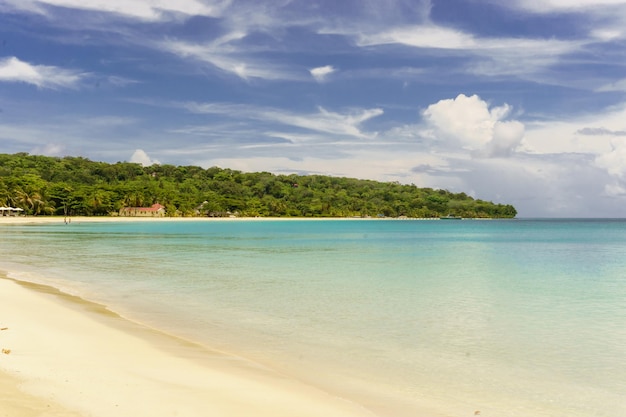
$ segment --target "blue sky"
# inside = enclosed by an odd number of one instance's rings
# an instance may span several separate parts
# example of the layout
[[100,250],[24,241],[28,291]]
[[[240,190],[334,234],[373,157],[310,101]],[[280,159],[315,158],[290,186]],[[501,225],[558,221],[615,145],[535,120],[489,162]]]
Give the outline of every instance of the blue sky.
[[55,156],[83,156],[93,160],[225,167],[245,171],[332,175],[391,181],[466,193],[477,198],[516,205],[520,217],[625,217],[626,199],[626,1],[610,0],[353,0],[331,1],[151,0],[0,0],[0,153],[25,152]]

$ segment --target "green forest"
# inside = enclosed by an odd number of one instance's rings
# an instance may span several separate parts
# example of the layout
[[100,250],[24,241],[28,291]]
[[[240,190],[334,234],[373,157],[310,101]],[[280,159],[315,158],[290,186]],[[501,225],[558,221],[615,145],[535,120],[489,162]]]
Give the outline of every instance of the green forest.
[[158,203],[166,207],[167,216],[324,217],[388,217],[433,218],[450,215],[468,218],[514,218],[516,213],[515,207],[475,199],[465,194],[386,182],[317,175],[277,175],[267,172],[248,173],[216,167],[206,169],[196,166],[153,165],[145,167],[137,163],[121,162],[113,163],[97,162],[81,157],[50,157],[20,153],[16,154],[0,154],[0,206],[20,207],[28,215],[109,216],[118,214],[122,207],[143,207]]

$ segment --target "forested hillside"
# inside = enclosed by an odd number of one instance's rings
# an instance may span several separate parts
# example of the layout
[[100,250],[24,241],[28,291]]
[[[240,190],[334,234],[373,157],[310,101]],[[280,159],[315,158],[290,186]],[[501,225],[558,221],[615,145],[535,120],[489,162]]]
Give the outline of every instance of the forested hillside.
[[380,216],[436,217],[449,215],[484,218],[510,218],[516,215],[515,207],[473,199],[465,194],[399,184],[316,175],[275,175],[267,172],[249,173],[215,167],[205,169],[195,166],[154,165],[145,168],[136,163],[120,162],[113,164],[92,161],[81,157],[48,157],[20,153],[15,155],[0,154],[0,205],[22,208],[29,215],[72,215],[103,216],[117,214],[122,207],[149,206],[156,202],[164,205],[169,216],[221,216],[233,214],[243,216],[292,216],[315,217]]

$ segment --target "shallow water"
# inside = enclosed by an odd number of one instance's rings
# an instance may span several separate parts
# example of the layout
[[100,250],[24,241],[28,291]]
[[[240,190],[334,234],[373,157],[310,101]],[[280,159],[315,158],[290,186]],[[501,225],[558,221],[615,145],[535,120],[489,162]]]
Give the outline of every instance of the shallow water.
[[0,266],[15,277],[44,282],[104,304],[128,317],[222,350],[232,351],[362,403],[384,416],[414,415],[416,409],[430,409],[432,415],[472,415],[476,409],[484,416],[616,417],[626,415],[626,247],[626,220],[390,221],[291,220],[287,221],[251,221],[100,223],[0,226]]

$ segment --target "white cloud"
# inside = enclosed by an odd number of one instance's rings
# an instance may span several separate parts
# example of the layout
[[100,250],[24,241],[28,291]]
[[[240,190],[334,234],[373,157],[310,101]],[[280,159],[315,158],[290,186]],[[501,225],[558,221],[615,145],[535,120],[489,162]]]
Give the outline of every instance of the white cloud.
[[485,59],[467,66],[471,72],[479,75],[492,76],[505,74],[528,78],[536,73],[540,73],[561,61],[563,56],[581,50],[585,43],[584,41],[565,41],[554,39],[531,39],[503,38],[501,39],[482,39],[478,41],[479,47],[471,49],[471,52]]
[[613,142],[613,149],[609,152],[599,155],[595,160],[595,164],[599,167],[605,169],[608,173],[621,179],[626,179],[626,142],[622,140]]
[[485,153],[492,156],[506,156],[518,146],[524,135],[524,125],[518,121],[505,121],[511,110],[511,106],[505,105],[498,107],[489,108],[489,104],[476,95],[468,97],[461,93],[454,99],[442,100],[429,106],[421,113],[430,130],[427,134],[436,140],[440,140],[459,145],[464,149],[477,152]]
[[189,58],[212,65],[225,72],[233,74],[245,80],[256,78],[270,80],[295,80],[303,78],[287,69],[264,60],[255,59],[251,55],[246,53],[238,43],[248,35],[243,32],[232,32],[211,42],[199,44],[176,40],[167,40],[157,44],[157,48],[176,55],[182,58]]
[[506,38],[481,38],[465,32],[431,24],[399,27],[368,33],[356,33],[350,34],[357,39],[357,44],[361,46],[372,46],[392,44],[405,45],[411,47],[427,49],[441,49],[461,55],[478,57],[482,60],[466,65],[465,69],[474,74],[486,76],[504,74],[523,76],[529,76],[533,73],[557,63],[561,56],[578,50],[584,45],[584,41],[564,41],[556,39]]
[[614,91],[625,92],[626,90],[626,78],[621,79],[608,84],[606,84],[602,86],[595,91],[599,92],[610,92]]
[[357,137],[365,137],[369,136],[360,130],[359,127],[363,122],[383,114],[383,110],[378,108],[359,110],[346,114],[337,113],[328,111],[321,107],[318,107],[319,113],[315,114],[311,114],[307,116],[280,114],[277,120],[282,120],[284,123],[319,131],[325,131],[329,133],[335,133],[344,134]]
[[516,6],[537,13],[548,13],[568,11],[577,11],[590,9],[591,11],[613,6],[622,6],[626,5],[625,0],[515,0],[510,3],[511,6]]
[[626,195],[626,188],[623,186],[619,184],[615,183],[611,184],[607,184],[604,189],[605,194],[610,197],[625,197]]
[[493,131],[493,137],[489,144],[488,154],[495,156],[507,156],[518,147],[525,133],[525,127],[521,122],[514,120],[510,121],[499,121],[494,124]]
[[41,146],[35,147],[32,151],[33,154],[39,154],[49,156],[63,156],[65,150],[65,146],[57,143],[49,143]]
[[361,124],[384,113],[382,109],[358,109],[344,114],[328,111],[319,106],[317,113],[303,114],[298,114],[272,108],[260,108],[252,106],[217,103],[187,103],[182,106],[195,113],[217,114],[228,115],[232,117],[244,118],[274,123],[331,134],[361,138],[367,138],[376,135],[363,132],[360,128]]
[[512,8],[514,13],[530,13],[548,15],[561,16],[577,14],[583,24],[579,24],[579,31],[587,31],[587,37],[585,44],[592,48],[594,55],[597,51],[596,42],[612,42],[625,39],[626,33],[624,29],[626,22],[626,1],[622,0],[514,0],[503,2],[496,0],[487,0],[501,7]]
[[79,123],[83,128],[90,129],[94,128],[98,129],[102,127],[110,128],[114,128],[124,126],[132,125],[138,122],[138,120],[134,118],[126,116],[117,116],[99,115],[101,116],[87,117],[82,117]]
[[[519,151],[538,161],[556,159],[561,167],[562,174],[571,178],[570,193],[579,188],[581,195],[587,195],[586,200],[593,201],[592,195],[597,199],[608,197],[615,199],[625,197],[624,189],[626,182],[626,103],[593,113],[578,115],[567,119],[527,123],[527,130]],[[616,211],[620,202],[616,201],[599,203],[596,211],[590,210],[586,215],[600,215],[600,205],[604,204],[606,209],[613,206]],[[555,176],[546,178],[546,184],[558,182]],[[556,190],[554,196],[563,192]]]
[[359,46],[372,46],[392,44],[399,44],[419,48],[457,50],[461,52],[481,54],[485,56],[510,55],[515,54],[522,54],[530,56],[533,51],[536,55],[545,56],[567,53],[581,46],[582,42],[564,41],[555,39],[527,38],[520,37],[510,38],[497,38],[477,37],[470,33],[429,23],[431,24],[408,25],[391,27],[384,27],[378,30],[365,31],[360,28],[352,30],[339,28],[332,31],[328,30],[322,33],[333,33],[347,35],[355,38]]
[[592,30],[590,33],[591,36],[601,42],[608,42],[619,39],[624,37],[624,30],[620,27],[605,27]]
[[553,14],[578,13],[593,24],[589,26],[589,34],[590,40],[602,42],[609,42],[626,38],[626,32],[623,30],[626,22],[626,1],[622,0],[514,0],[506,2],[499,2],[496,4],[538,14]]
[[3,12],[24,11],[31,13],[40,14],[45,14],[44,8],[34,0],[0,0],[0,6],[2,6]]
[[626,102],[622,104],[586,114],[580,114],[563,119],[526,123],[526,133],[520,149],[526,152],[536,154],[583,153],[595,156],[613,152],[615,148],[620,146],[616,138],[622,138],[626,132]]
[[105,78],[106,82],[114,86],[119,87],[126,87],[124,86],[140,83],[140,81],[124,77],[116,76],[109,76]]
[[132,155],[130,159],[130,162],[142,164],[140,165],[145,166],[150,166],[156,164],[160,164],[159,160],[154,160],[148,156],[148,155],[144,150],[140,149],[136,149]]
[[22,61],[15,57],[10,57],[0,60],[0,81],[11,82],[22,82],[32,84],[40,88],[47,88],[51,89],[64,88],[73,88],[77,87],[87,74],[75,70],[65,69],[53,66],[39,65],[35,65]]
[[474,150],[480,149],[491,140],[493,128],[493,118],[489,112],[488,105],[476,95],[470,97],[460,94],[457,98],[442,100],[434,104],[429,105],[427,109],[423,111],[422,115],[427,122],[434,130],[433,134],[438,140],[457,141],[469,149]]
[[92,117],[81,113],[66,113],[61,109],[62,115],[50,116],[39,107],[31,107],[31,114],[25,119],[18,122],[8,122],[0,123],[0,142],[7,151],[14,152],[26,151],[31,153],[57,156],[70,155],[78,155],[87,156],[93,158],[95,154],[99,157],[109,152],[118,160],[127,157],[119,155],[120,149],[127,149],[129,137],[133,138],[133,147],[148,146],[153,146],[160,132],[151,132],[150,137],[144,136],[132,127],[140,121],[129,117],[100,115]]
[[268,171],[276,173],[322,174],[341,177],[364,178],[374,178],[380,181],[399,181],[418,184],[424,187],[438,188],[442,186],[441,177],[433,177],[428,174],[416,174],[411,172],[416,160],[437,166],[446,165],[445,161],[435,156],[423,152],[375,147],[370,148],[366,147],[358,149],[342,149],[346,152],[333,152],[333,157],[323,156],[312,153],[299,159],[289,158],[281,155],[271,156],[258,156],[243,158],[238,156],[226,157],[221,157],[197,163],[202,166],[222,166],[249,172]]
[[357,41],[359,46],[369,46],[391,44],[401,44],[421,48],[456,49],[474,48],[479,46],[473,36],[460,31],[443,27],[432,25],[413,26],[398,27],[379,32],[365,33],[357,33]]
[[580,129],[576,132],[577,134],[595,136],[606,136],[604,135],[613,136],[626,136],[626,130],[622,130],[618,131],[612,130],[602,127],[587,127]]
[[325,81],[328,75],[329,75],[336,71],[334,67],[330,65],[328,65],[321,67],[317,67],[310,70],[311,75],[315,78],[316,81],[321,82]]
[[180,15],[187,16],[201,15],[206,16],[219,16],[225,8],[232,1],[226,0],[209,2],[196,0],[179,0],[173,1],[165,0],[51,0],[3,0],[18,9],[44,14],[46,13],[44,6],[70,8],[88,11],[110,13],[129,18],[147,21],[155,21],[164,20],[172,16]]

